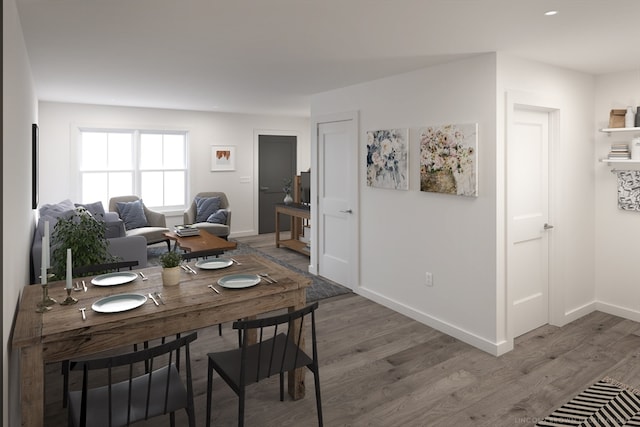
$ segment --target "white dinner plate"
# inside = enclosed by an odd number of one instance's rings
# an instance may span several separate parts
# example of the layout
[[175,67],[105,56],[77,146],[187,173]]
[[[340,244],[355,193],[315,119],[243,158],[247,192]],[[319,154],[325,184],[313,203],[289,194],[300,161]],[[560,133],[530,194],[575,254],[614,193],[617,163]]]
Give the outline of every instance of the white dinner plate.
[[116,313],[131,310],[141,306],[147,301],[147,297],[145,295],[137,294],[119,294],[102,298],[94,302],[91,307],[93,311],[101,313]]
[[205,259],[197,261],[195,264],[196,267],[207,270],[210,269],[220,269],[228,267],[233,265],[233,261],[223,258],[214,258],[210,259]]
[[254,286],[258,284],[261,280],[260,276],[253,274],[235,274],[222,277],[218,280],[218,284],[224,288],[237,289],[246,288]]
[[92,279],[91,283],[97,286],[112,286],[124,284],[134,281],[138,277],[136,273],[130,272],[114,272],[97,276]]

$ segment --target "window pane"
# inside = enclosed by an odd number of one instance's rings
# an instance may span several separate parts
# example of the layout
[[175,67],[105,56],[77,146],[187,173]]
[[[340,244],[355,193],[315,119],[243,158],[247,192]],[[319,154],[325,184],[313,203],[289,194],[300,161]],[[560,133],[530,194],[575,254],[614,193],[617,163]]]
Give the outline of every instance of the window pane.
[[164,136],[164,168],[169,169],[180,169],[185,167],[185,152],[184,135],[168,134]]
[[163,172],[141,172],[141,197],[143,200],[145,205],[151,207],[156,207],[163,206]]
[[109,170],[130,170],[133,168],[132,147],[133,140],[132,142],[133,135],[130,133],[109,133],[108,138],[108,164]]
[[142,170],[155,169],[161,169],[163,165],[162,157],[163,153],[162,144],[162,135],[158,134],[149,134],[145,133],[140,135],[141,140],[140,145],[140,167]]
[[185,206],[185,172],[181,171],[172,171],[170,172],[165,172],[164,202],[166,206]]
[[107,137],[106,133],[96,132],[81,132],[81,159],[80,170],[105,170],[107,166]]
[[108,194],[107,177],[107,173],[83,173],[81,177],[81,189],[82,187],[81,203],[91,203],[102,200],[103,206],[107,207]]
[[130,172],[113,172],[109,174],[109,198],[117,196],[130,195],[134,195],[133,180],[133,174]]

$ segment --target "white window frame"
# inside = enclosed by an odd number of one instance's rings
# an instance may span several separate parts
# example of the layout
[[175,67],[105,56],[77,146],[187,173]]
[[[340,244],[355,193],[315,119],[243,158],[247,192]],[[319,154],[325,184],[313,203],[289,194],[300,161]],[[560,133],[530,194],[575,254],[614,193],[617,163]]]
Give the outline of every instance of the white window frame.
[[[82,176],[86,173],[102,173],[125,172],[131,171],[133,175],[133,192],[131,193],[140,197],[141,193],[141,181],[142,172],[161,172],[182,171],[184,174],[184,190],[183,188],[184,199],[183,204],[179,205],[147,206],[163,213],[169,213],[173,211],[183,211],[187,206],[189,178],[189,131],[185,130],[176,130],[139,128],[139,129],[115,127],[111,128],[87,126],[78,127],[77,138],[77,170],[78,194],[81,198],[83,193],[82,182]],[[110,170],[112,169],[101,170],[83,171],[81,162],[82,156],[82,135],[84,132],[107,133],[127,133],[132,135],[132,159],[133,165],[132,169],[122,170]],[[141,169],[140,165],[141,147],[141,134],[170,135],[182,135],[184,138],[184,168],[151,169]],[[86,200],[85,203],[91,203],[96,200]],[[108,197],[114,197],[118,195],[113,194]],[[109,210],[106,204],[105,209]],[[108,203],[107,199],[104,203]]]

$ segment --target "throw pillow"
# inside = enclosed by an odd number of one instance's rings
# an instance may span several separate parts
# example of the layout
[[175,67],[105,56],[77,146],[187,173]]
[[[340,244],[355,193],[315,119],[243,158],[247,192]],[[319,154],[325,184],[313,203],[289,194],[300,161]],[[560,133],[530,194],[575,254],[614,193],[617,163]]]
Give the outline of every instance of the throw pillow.
[[206,222],[208,217],[216,212],[220,207],[220,197],[211,197],[207,198],[199,197],[195,197],[196,209],[196,223]]
[[119,202],[116,204],[116,208],[120,216],[124,223],[125,229],[128,230],[144,227],[148,225],[147,219],[144,213],[143,201],[140,199],[132,202]]
[[55,204],[46,204],[40,207],[39,212],[40,217],[46,217],[44,216],[54,217],[58,217],[62,214],[71,210],[74,210],[75,208],[74,204],[68,199],[66,199],[59,203]]
[[209,216],[206,221],[210,223],[226,224],[227,218],[227,210],[225,209],[219,209],[214,213]]
[[96,218],[102,220],[104,216],[105,212],[103,205],[101,201],[97,201],[97,202],[86,204],[80,204],[76,203],[74,207],[83,207]]
[[37,229],[40,239],[44,234],[44,225],[48,220],[49,224],[50,237],[53,232],[59,217],[63,217],[67,218],[71,216],[75,213],[75,205],[68,199],[65,200],[56,204],[45,204],[39,208],[39,217]]

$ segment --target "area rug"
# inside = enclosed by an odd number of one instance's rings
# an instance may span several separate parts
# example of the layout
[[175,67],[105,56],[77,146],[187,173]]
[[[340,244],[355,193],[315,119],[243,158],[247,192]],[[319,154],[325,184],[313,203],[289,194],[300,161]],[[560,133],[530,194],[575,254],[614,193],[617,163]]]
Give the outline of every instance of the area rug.
[[[266,253],[252,247],[244,243],[237,242],[237,249],[225,252],[225,256],[231,256],[243,254],[256,254],[264,257],[295,272],[311,279],[312,283],[306,290],[306,296],[307,302],[311,302],[343,294],[351,293],[350,289],[324,279],[297,268]],[[148,265],[159,265],[158,258],[161,254],[167,251],[165,244],[148,247]]]
[[605,426],[609,427],[620,426],[640,426],[640,391],[610,378],[605,377],[582,392],[573,399],[536,424],[536,426]]

